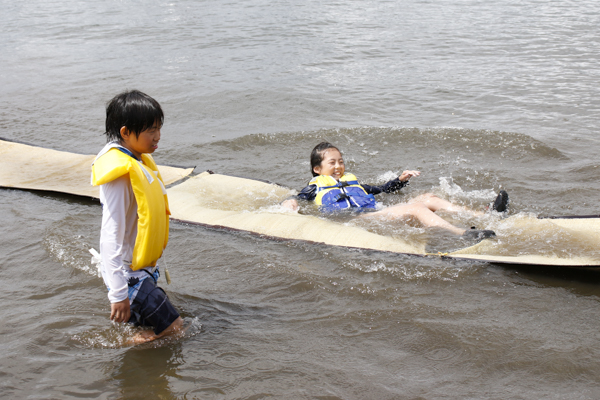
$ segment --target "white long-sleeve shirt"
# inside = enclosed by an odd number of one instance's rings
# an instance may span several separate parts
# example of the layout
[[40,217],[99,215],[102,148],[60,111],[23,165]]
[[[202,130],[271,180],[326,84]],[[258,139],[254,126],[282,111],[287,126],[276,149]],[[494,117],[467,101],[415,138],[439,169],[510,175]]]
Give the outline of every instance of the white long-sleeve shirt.
[[148,274],[142,269],[134,271],[130,268],[137,232],[137,203],[134,195],[129,176],[125,175],[115,180],[100,186],[100,199],[103,211],[100,241],[101,269],[104,281],[109,290],[108,297],[111,303],[122,301],[128,297],[128,286],[127,282],[130,277],[147,278]]

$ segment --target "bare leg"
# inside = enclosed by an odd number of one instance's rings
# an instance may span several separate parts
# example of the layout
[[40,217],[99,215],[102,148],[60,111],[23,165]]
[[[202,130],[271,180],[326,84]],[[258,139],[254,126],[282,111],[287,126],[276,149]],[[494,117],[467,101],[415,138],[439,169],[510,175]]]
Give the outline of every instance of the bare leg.
[[[414,218],[427,227],[436,227],[448,230],[458,235],[462,235],[466,230],[455,226],[436,215],[426,204],[419,202],[400,204],[391,206],[379,211],[362,215],[363,218],[379,218],[387,220],[405,220],[410,218]],[[445,201],[436,197],[438,200]]]
[[479,211],[474,211],[462,206],[455,205],[446,200],[442,199],[431,193],[420,195],[408,202],[408,204],[424,204],[430,210],[434,212],[441,210],[452,212],[467,212],[473,215],[478,216],[484,215],[484,213]]

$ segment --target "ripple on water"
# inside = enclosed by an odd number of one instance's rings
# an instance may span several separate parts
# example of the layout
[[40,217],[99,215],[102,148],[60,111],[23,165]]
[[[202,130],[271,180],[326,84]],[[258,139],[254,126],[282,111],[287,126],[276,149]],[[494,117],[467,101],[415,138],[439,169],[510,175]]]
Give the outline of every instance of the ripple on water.
[[[112,323],[110,327],[92,329],[88,331],[76,334],[71,336],[71,340],[79,346],[87,348],[118,348],[133,346],[132,339],[140,332],[142,328],[136,328],[129,324],[119,323]],[[184,318],[184,331],[180,334],[162,338],[146,343],[136,345],[136,348],[142,349],[147,348],[156,348],[164,346],[175,341],[184,341],[201,333],[202,329],[202,325],[198,318],[188,318]]]
[[98,246],[90,243],[90,232],[94,232],[99,228],[90,226],[92,222],[84,216],[68,216],[63,219],[54,223],[47,228],[43,241],[44,246],[50,255],[58,262],[64,266],[71,269],[83,272],[92,276],[101,277],[101,274],[88,249]]

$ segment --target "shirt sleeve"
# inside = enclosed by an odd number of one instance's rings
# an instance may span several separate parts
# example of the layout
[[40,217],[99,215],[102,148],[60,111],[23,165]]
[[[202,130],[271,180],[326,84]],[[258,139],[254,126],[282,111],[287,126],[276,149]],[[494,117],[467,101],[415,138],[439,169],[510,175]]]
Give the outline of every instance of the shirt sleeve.
[[312,201],[316,198],[316,185],[309,185],[304,188],[301,191],[296,197],[303,200]]
[[401,189],[408,185],[408,181],[402,182],[397,178],[382,185],[378,186],[373,186],[364,184],[360,184],[365,190],[368,194],[371,194],[375,195],[383,192],[386,193],[391,193]]
[[100,242],[100,252],[102,261],[103,275],[104,280],[109,289],[108,297],[111,303],[119,302],[128,298],[128,286],[123,267],[123,259],[122,259],[127,220],[127,212],[130,208],[133,197],[131,186],[128,176],[125,175],[100,187],[102,204],[102,224]]

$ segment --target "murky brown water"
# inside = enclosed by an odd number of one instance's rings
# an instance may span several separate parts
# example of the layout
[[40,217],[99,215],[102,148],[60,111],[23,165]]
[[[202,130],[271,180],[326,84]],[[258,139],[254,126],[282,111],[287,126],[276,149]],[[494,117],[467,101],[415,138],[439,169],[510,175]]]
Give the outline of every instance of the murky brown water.
[[[308,153],[317,142],[328,139],[344,149],[349,169],[366,182],[380,183],[407,168],[423,171],[407,190],[381,199],[390,204],[428,191],[480,210],[501,187],[510,192],[513,216],[598,214],[598,57],[600,5],[592,1],[559,3],[519,2],[307,2],[303,4],[254,1],[239,3],[176,1],[85,3],[68,0],[3,4],[0,73],[0,136],[62,150],[91,154],[101,149],[105,101],[123,89],[139,88],[158,99],[165,108],[166,119],[157,161],[272,181],[300,190],[309,178]],[[184,340],[129,348],[119,346],[130,331],[110,325],[106,293],[90,262],[89,247],[98,247],[101,209],[97,203],[67,196],[2,189],[0,195],[2,222],[0,280],[3,324],[0,330],[0,398],[38,398],[335,399],[542,398],[599,398],[600,275],[589,271],[505,267],[347,250],[305,243],[272,241],[251,235],[173,223],[166,257],[174,282],[165,288],[192,328]],[[535,246],[546,254],[598,253],[596,243],[560,236],[518,232],[498,219],[457,217],[456,222],[497,229],[501,239],[525,255]],[[370,227],[453,247],[452,238],[432,236],[417,226]]]

